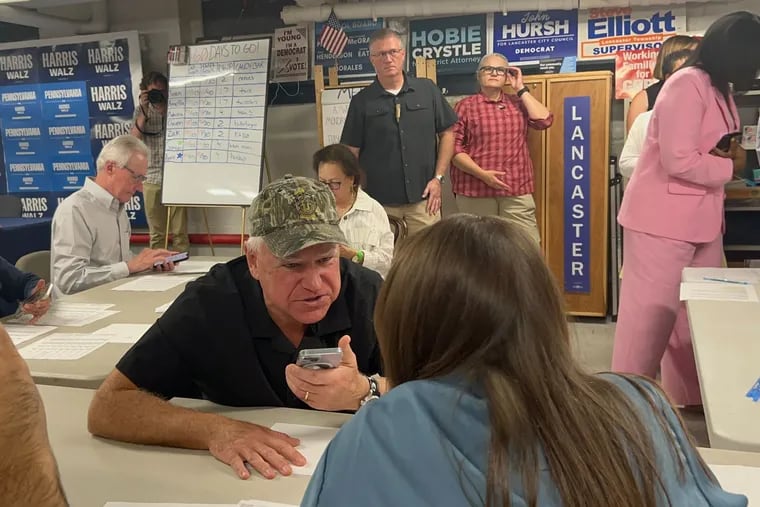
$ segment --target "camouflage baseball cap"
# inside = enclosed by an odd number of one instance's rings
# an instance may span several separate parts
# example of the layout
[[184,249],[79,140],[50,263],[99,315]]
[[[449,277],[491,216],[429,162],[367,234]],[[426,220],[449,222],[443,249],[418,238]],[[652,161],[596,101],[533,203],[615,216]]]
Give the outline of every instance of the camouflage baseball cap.
[[253,200],[248,213],[248,231],[251,236],[262,237],[265,243],[276,257],[285,258],[307,247],[324,243],[348,244],[344,235],[338,225],[340,219],[336,209],[334,197],[328,186],[312,178],[286,176],[267,185]]

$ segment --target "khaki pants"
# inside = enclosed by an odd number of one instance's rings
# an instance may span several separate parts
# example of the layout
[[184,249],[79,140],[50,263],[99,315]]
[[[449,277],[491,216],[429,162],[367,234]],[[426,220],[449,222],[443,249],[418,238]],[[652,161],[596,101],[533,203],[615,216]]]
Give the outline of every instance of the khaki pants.
[[[143,183],[143,191],[145,212],[150,232],[150,248],[165,248],[166,241],[167,213],[168,208],[161,204],[161,185]],[[172,238],[171,249],[181,252],[189,251],[189,240],[187,232],[187,209],[180,207],[171,207],[170,231]]]
[[434,216],[429,215],[426,209],[427,203],[427,199],[416,203],[397,206],[383,206],[388,215],[392,215],[405,220],[408,230],[408,234],[411,235],[428,226],[440,221],[440,212]]
[[535,214],[535,203],[531,193],[521,196],[499,197],[469,197],[460,195],[456,195],[456,201],[459,212],[483,216],[498,216],[522,228],[540,245],[540,236]]

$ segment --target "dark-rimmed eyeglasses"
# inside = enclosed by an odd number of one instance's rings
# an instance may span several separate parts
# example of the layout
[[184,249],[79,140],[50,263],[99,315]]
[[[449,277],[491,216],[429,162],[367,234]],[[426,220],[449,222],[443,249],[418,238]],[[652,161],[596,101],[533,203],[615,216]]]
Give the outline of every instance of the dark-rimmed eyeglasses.
[[498,76],[503,76],[508,72],[508,68],[504,67],[484,66],[479,68],[479,71],[485,74],[495,74]]
[[333,180],[322,180],[320,179],[319,181],[324,184],[328,186],[331,190],[335,190],[336,191],[340,189],[342,184],[342,182],[341,181]]
[[400,55],[403,51],[403,49],[390,49],[390,50],[373,53],[369,55],[374,58],[384,59],[388,56],[394,58]]

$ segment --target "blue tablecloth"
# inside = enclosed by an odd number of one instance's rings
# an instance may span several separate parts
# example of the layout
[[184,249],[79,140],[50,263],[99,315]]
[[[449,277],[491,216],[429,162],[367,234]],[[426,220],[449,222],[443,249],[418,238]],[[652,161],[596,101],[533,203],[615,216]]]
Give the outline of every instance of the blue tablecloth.
[[22,256],[31,252],[43,250],[50,250],[51,232],[51,226],[52,218],[0,218],[0,255],[13,264]]

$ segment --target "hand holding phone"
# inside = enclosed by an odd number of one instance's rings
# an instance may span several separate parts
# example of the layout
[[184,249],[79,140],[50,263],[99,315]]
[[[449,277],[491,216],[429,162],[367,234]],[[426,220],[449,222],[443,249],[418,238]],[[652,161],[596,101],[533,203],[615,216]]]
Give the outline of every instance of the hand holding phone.
[[45,282],[44,280],[39,280],[32,294],[25,300],[21,304],[17,312],[17,317],[26,314],[33,316],[28,324],[34,324],[48,311],[51,305],[51,297],[53,285]]
[[23,304],[31,304],[49,299],[52,293],[53,285],[44,281],[45,280],[40,280],[35,288],[34,292],[25,300],[24,299]]
[[729,150],[731,145],[731,140],[736,138],[741,135],[741,132],[733,132],[725,135],[720,139],[716,145],[716,148],[724,152]]
[[157,261],[154,263],[154,267],[158,267],[169,262],[176,264],[185,260],[189,259],[189,252],[182,252],[170,256],[162,260]]
[[300,351],[297,360],[296,365],[308,369],[326,369],[337,368],[340,364],[342,360],[342,350],[337,347],[333,348],[305,349]]

